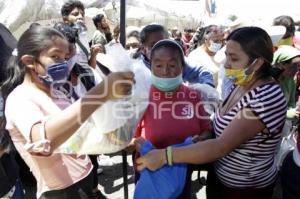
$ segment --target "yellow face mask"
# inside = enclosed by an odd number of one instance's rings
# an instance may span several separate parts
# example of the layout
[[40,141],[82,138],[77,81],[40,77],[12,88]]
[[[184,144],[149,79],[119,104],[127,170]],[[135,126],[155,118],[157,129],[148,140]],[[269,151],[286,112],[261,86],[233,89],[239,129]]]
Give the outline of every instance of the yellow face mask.
[[277,42],[277,46],[285,45],[289,45],[292,46],[293,44],[293,37],[287,37],[289,38],[281,39]]
[[[254,75],[254,70],[251,74],[247,74],[249,67],[241,69],[226,69],[225,67],[225,75],[236,85],[242,86],[246,85],[252,80]],[[256,58],[252,63],[251,65],[252,65],[256,62]]]

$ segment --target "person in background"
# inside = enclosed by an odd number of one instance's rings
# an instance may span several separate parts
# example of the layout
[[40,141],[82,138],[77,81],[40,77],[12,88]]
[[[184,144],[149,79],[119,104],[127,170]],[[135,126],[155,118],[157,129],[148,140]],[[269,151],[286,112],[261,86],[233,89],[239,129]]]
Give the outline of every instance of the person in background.
[[220,63],[217,63],[214,57],[219,50],[221,49],[224,44],[224,32],[221,27],[214,25],[210,25],[205,29],[204,36],[204,43],[188,55],[188,62],[194,65],[200,65],[205,67],[212,72],[214,79],[214,84],[217,88],[218,82],[218,76],[220,68]]
[[138,58],[133,55],[136,55],[137,51],[141,48],[140,35],[139,31],[135,30],[132,30],[134,31],[131,31],[127,34],[126,39],[125,49],[126,49],[130,57],[134,58]]
[[120,43],[120,38],[119,40],[120,34],[120,25],[116,25],[113,30],[113,34],[112,37],[113,39],[108,43]]
[[[68,66],[69,74],[68,78],[69,84],[66,84],[58,89],[64,93],[64,94],[68,96],[73,103],[83,96],[92,88],[97,84],[101,82],[95,82],[94,76],[89,76],[83,75],[86,71],[84,69],[78,62],[78,56],[76,53],[76,42],[78,38],[78,31],[67,24],[61,22],[54,24],[54,28],[64,35],[68,41],[69,45],[69,52],[66,57],[66,59],[68,62]],[[93,177],[93,197],[96,198],[105,198],[105,197],[98,188],[98,173],[100,173],[98,170],[102,168],[98,168],[97,156],[91,155],[90,154],[90,158],[93,164],[93,171],[92,169]]]
[[176,148],[172,148],[172,153],[166,154],[165,149],[153,150],[137,160],[138,170],[146,169],[155,170],[166,164],[167,160],[172,160],[172,163],[183,163],[200,164],[215,161],[216,180],[213,195],[208,195],[207,198],[230,199],[234,198],[253,199],[270,199],[272,196],[276,178],[277,178],[277,171],[274,159],[276,150],[281,138],[281,133],[286,116],[286,111],[287,107],[284,95],[280,87],[272,77],[272,68],[271,64],[273,57],[273,48],[271,39],[263,29],[256,27],[245,27],[234,30],[227,38],[225,67],[227,76],[232,79],[235,85],[227,99],[221,105],[214,116],[213,126],[216,138],[203,141],[184,147]]
[[293,38],[295,34],[295,24],[293,19],[292,18],[292,17],[285,15],[284,15],[276,17],[273,21],[273,25],[280,25],[285,27],[286,28],[286,32],[282,38],[283,39],[280,39],[276,46],[278,47],[282,45],[288,45],[293,46]]
[[[299,51],[300,49],[300,28],[298,24],[298,28],[295,32],[295,34],[293,39],[294,47],[298,49]],[[299,25],[299,22],[298,23]]]
[[101,82],[95,82],[95,78],[94,77],[81,75],[85,73],[85,68],[84,68],[78,63],[78,56],[76,53],[76,41],[78,38],[78,32],[70,26],[64,23],[60,22],[54,25],[54,28],[60,32],[65,36],[69,43],[69,53],[66,58],[68,62],[69,75],[68,80],[68,81],[72,84],[61,87],[62,91],[65,92],[68,97],[72,98],[73,101],[76,101],[79,97],[83,96],[86,92],[92,88],[97,84]]
[[[96,54],[102,50],[99,46],[95,46],[89,47],[87,35],[87,30],[85,24],[85,10],[84,6],[81,1],[73,0],[69,0],[62,5],[61,11],[61,15],[64,23],[77,31],[76,41],[76,56],[73,57],[76,61],[72,70],[75,72],[80,79],[73,78],[74,82],[80,80],[71,94],[77,94],[77,98],[85,94],[87,90],[91,89],[95,84],[99,84],[102,80],[102,73],[99,67],[97,67]],[[94,168],[98,168],[97,157],[95,156],[90,156],[93,162]],[[94,171],[95,177],[97,175]]]
[[[161,40],[169,38],[168,37],[168,35],[163,26],[156,24],[152,24],[146,26],[142,29],[140,34],[141,42],[141,49],[137,53],[136,57],[140,58],[146,67],[150,70],[150,58],[151,50],[155,43]],[[211,73],[202,66],[197,65],[197,66],[190,65],[189,63],[186,63],[183,68],[183,81],[188,83],[191,84],[207,84],[214,87],[213,79]]]
[[[76,63],[73,64],[72,72],[70,77],[74,86],[72,94],[72,99],[77,99],[82,96],[86,94],[86,92],[96,85],[102,81],[103,72],[97,64],[96,56],[101,50],[101,46],[91,46],[90,49],[87,36],[87,30],[85,24],[85,9],[83,4],[79,1],[70,0],[63,4],[61,11],[62,18],[64,23],[77,31],[77,35],[75,38],[76,48],[76,53],[73,59]],[[94,192],[100,197],[102,197],[102,194],[98,188],[98,173],[102,173],[102,168],[97,168],[99,167],[97,159],[97,155],[89,155],[93,165],[93,184]],[[77,78],[80,77],[80,79]]]
[[111,34],[110,28],[104,15],[102,14],[98,14],[92,18],[94,24],[96,28],[96,30],[92,38],[92,46],[98,44],[102,45],[103,46],[108,43],[113,39],[112,36],[112,32]]
[[298,121],[297,136],[296,146],[293,151],[289,152],[283,162],[281,169],[281,179],[282,195],[282,199],[296,199],[300,198],[300,191],[299,187],[300,181],[300,133],[300,121]]
[[187,49],[189,49],[191,40],[193,37],[193,33],[194,31],[190,28],[184,28],[184,32],[182,38],[183,41],[185,46],[186,46]]
[[180,45],[184,52],[185,57],[187,54],[187,44],[186,46],[182,39],[182,33],[178,30],[176,31],[175,31],[173,35],[173,39]]
[[285,96],[287,103],[288,107],[287,116],[288,119],[295,119],[295,117],[299,117],[300,110],[296,110],[296,82],[295,77],[296,73],[300,68],[300,51],[295,48],[291,46],[285,45],[281,45],[278,49],[274,54],[273,62],[273,66],[276,72],[274,73],[274,77],[279,83],[280,84]]
[[[8,131],[2,128],[1,127],[0,136],[0,198],[4,198],[23,199],[24,195],[23,187],[19,175],[19,170],[20,170],[17,160],[16,162],[16,157],[17,153],[10,136]],[[0,23],[0,45],[1,49],[0,54],[0,83],[1,87],[6,77],[6,68],[8,60],[16,46],[17,41],[16,40],[8,29],[4,25]],[[2,96],[2,88],[0,91],[0,125],[3,126],[5,121],[4,108],[4,100]]]
[[[300,64],[300,51],[295,48],[291,46],[285,45],[281,45],[278,49],[274,54],[273,62],[274,68],[277,68],[276,75],[276,79],[280,84],[285,95],[288,105],[287,118],[289,123],[293,123],[294,126],[298,126],[298,134],[297,143],[295,149],[287,154],[284,158],[282,163],[280,176],[281,176],[282,195],[283,199],[295,199],[300,197],[299,189],[295,188],[300,184],[299,177],[300,168],[299,159],[300,140],[299,133],[299,112],[300,114],[299,99],[298,102],[298,107],[297,107],[295,99],[296,84],[295,83],[295,75],[298,70],[299,72]],[[289,137],[292,132],[289,128],[288,132],[284,132],[284,139]]]
[[102,50],[99,46],[91,46],[91,49],[89,46],[87,34],[87,29],[85,25],[85,9],[83,4],[79,1],[70,0],[63,4],[63,5],[61,9],[61,14],[63,21],[63,22],[76,29],[77,29],[78,33],[78,40],[76,40],[76,48],[77,60],[79,64],[86,68],[86,70],[90,70],[87,68],[92,68],[92,73],[89,71],[86,72],[86,75],[90,75],[90,76],[94,75],[97,80],[95,81],[101,81],[100,75],[98,75],[102,73],[98,70],[96,59],[96,55]]
[[201,26],[197,28],[196,31],[193,36],[190,42],[190,46],[188,50],[188,54],[197,48],[198,46],[203,44],[203,38],[206,27],[203,27]]
[[178,27],[174,26],[176,27],[171,28],[170,33],[171,31],[171,36],[169,37],[174,39],[175,37],[175,32],[178,31]]

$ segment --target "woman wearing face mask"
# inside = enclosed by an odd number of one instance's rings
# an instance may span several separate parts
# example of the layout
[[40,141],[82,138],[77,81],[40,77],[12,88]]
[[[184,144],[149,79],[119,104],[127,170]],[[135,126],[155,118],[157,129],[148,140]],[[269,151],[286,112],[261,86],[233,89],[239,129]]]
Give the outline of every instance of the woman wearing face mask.
[[137,30],[133,30],[135,31],[131,31],[126,37],[126,41],[125,48],[127,51],[129,56],[133,58],[137,58],[135,57],[134,56],[140,48],[141,46],[140,38],[139,33]]
[[[69,43],[69,52],[66,57],[68,64],[69,73],[68,80],[70,82],[59,87],[59,90],[63,92],[74,102],[86,94],[86,92],[93,88],[96,85],[100,83],[103,79],[97,78],[96,79],[97,75],[93,75],[93,71],[90,67],[86,68],[76,62],[78,62],[78,56],[76,53],[76,41],[78,37],[78,33],[75,29],[64,23],[55,23],[54,28],[60,32],[65,36]],[[101,171],[101,168],[98,167],[97,155],[89,155],[93,165],[93,199],[100,199],[98,198],[104,199],[105,197],[98,188],[98,171]],[[88,70],[90,75],[85,75]]]
[[296,85],[295,76],[298,71],[299,71],[300,67],[300,51],[295,48],[291,46],[285,45],[281,45],[278,49],[274,54],[273,64],[276,71],[274,74],[274,78],[279,82],[285,95],[288,107],[287,116],[288,119],[294,119],[295,117],[299,117],[299,106],[297,111],[296,108]]
[[[78,63],[78,54],[76,54],[76,41],[78,38],[78,33],[75,29],[64,23],[60,22],[54,25],[54,28],[60,32],[65,36],[69,43],[69,54],[68,52],[66,59],[68,64],[69,74],[69,75],[68,79],[71,84],[67,84],[60,88],[62,91],[66,92],[68,96],[73,98],[72,99],[75,101],[93,87],[97,84],[98,84],[103,80],[96,75],[94,77],[94,70],[93,72],[91,68],[88,68],[84,67]],[[91,75],[83,75],[87,73]]]
[[235,198],[252,199],[268,199],[272,197],[274,185],[277,175],[276,165],[274,160],[275,152],[280,141],[282,128],[285,120],[286,108],[286,103],[283,92],[280,87],[272,77],[272,69],[271,64],[273,56],[272,45],[271,39],[263,29],[256,27],[244,27],[233,31],[229,36],[227,40],[225,69],[227,74],[233,81],[235,85],[230,94],[221,105],[217,111],[214,118],[213,125],[216,138],[197,143],[184,147],[172,149],[172,153],[166,154],[164,149],[155,150],[148,153],[147,155],[137,159],[138,169],[141,170],[145,168],[156,170],[166,163],[167,158],[172,160],[173,164],[182,162],[186,163],[199,164],[215,161],[215,169],[217,176],[214,193],[214,197],[208,194],[207,198],[231,199]]
[[200,65],[205,67],[212,72],[214,79],[214,83],[217,88],[218,80],[218,74],[220,67],[220,63],[219,63],[215,60],[215,56],[217,52],[221,49],[224,43],[224,33],[222,29],[218,26],[214,25],[209,25],[211,26],[206,27],[203,37],[202,45],[197,48],[191,52],[188,56],[188,62],[194,65]]
[[294,21],[292,17],[285,15],[284,15],[276,17],[273,21],[273,25],[276,26],[283,26],[286,28],[286,32],[283,36],[282,39],[279,40],[275,46],[278,47],[282,45],[288,45],[293,46],[293,38],[295,35],[295,25]]
[[[26,163],[30,168],[37,181],[37,198],[92,198],[92,174],[91,176],[92,164],[87,155],[73,155],[53,153],[54,150],[71,136],[80,126],[99,106],[106,101],[129,94],[132,86],[129,82],[133,81],[133,73],[113,73],[107,77],[105,81],[96,86],[89,91],[81,98],[72,104],[70,100],[61,92],[55,88],[66,80],[69,70],[66,60],[69,52],[69,46],[63,35],[51,28],[38,27],[26,30],[20,38],[14,54],[10,59],[8,63],[5,80],[1,87],[4,100],[5,100],[5,119],[1,126],[7,129],[17,150]],[[113,85],[115,81],[121,81],[126,79],[127,83],[120,83]]]
[[[150,90],[149,101],[149,105],[144,114],[139,124],[135,134],[136,139],[141,137],[152,142],[153,145],[157,148],[164,148],[176,144],[182,143],[188,136],[197,136],[200,141],[210,137],[210,125],[209,118],[205,112],[198,93],[183,84],[182,73],[184,62],[184,55],[180,46],[173,40],[166,39],[158,42],[154,45],[151,51],[151,60],[152,86]],[[185,197],[190,194],[190,174],[188,177],[187,186],[183,192]]]
[[[280,177],[281,175],[281,184],[283,192],[283,199],[300,198],[300,193],[298,188],[299,182],[300,166],[299,162],[300,158],[299,149],[300,149],[299,124],[299,113],[300,109],[299,102],[296,108],[295,97],[296,86],[295,81],[295,73],[299,70],[300,66],[300,51],[291,46],[283,45],[278,48],[278,50],[274,54],[273,62],[274,68],[278,70],[275,77],[280,84],[287,100],[288,104],[287,119],[287,123],[293,123],[294,125],[298,125],[298,142],[294,150],[289,152],[285,157],[280,157],[280,161],[284,159],[282,163]],[[290,140],[291,132],[289,128],[288,132],[284,132],[283,140]]]

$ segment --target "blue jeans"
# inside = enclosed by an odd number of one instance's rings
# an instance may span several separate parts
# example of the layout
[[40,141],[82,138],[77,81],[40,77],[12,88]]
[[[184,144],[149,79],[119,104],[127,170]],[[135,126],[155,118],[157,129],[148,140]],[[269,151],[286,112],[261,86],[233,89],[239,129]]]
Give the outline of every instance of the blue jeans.
[[17,179],[17,181],[15,185],[15,189],[16,187],[13,197],[15,199],[24,199],[24,192],[22,184],[20,180],[21,179]]

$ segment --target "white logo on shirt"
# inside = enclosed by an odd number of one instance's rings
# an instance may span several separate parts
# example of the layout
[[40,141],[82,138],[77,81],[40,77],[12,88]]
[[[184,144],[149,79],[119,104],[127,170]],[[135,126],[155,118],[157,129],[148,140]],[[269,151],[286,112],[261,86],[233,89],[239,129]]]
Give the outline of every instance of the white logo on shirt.
[[189,119],[193,118],[194,114],[193,106],[192,106],[189,104],[188,104],[184,106],[181,113],[183,115],[181,116],[185,116],[188,120]]

